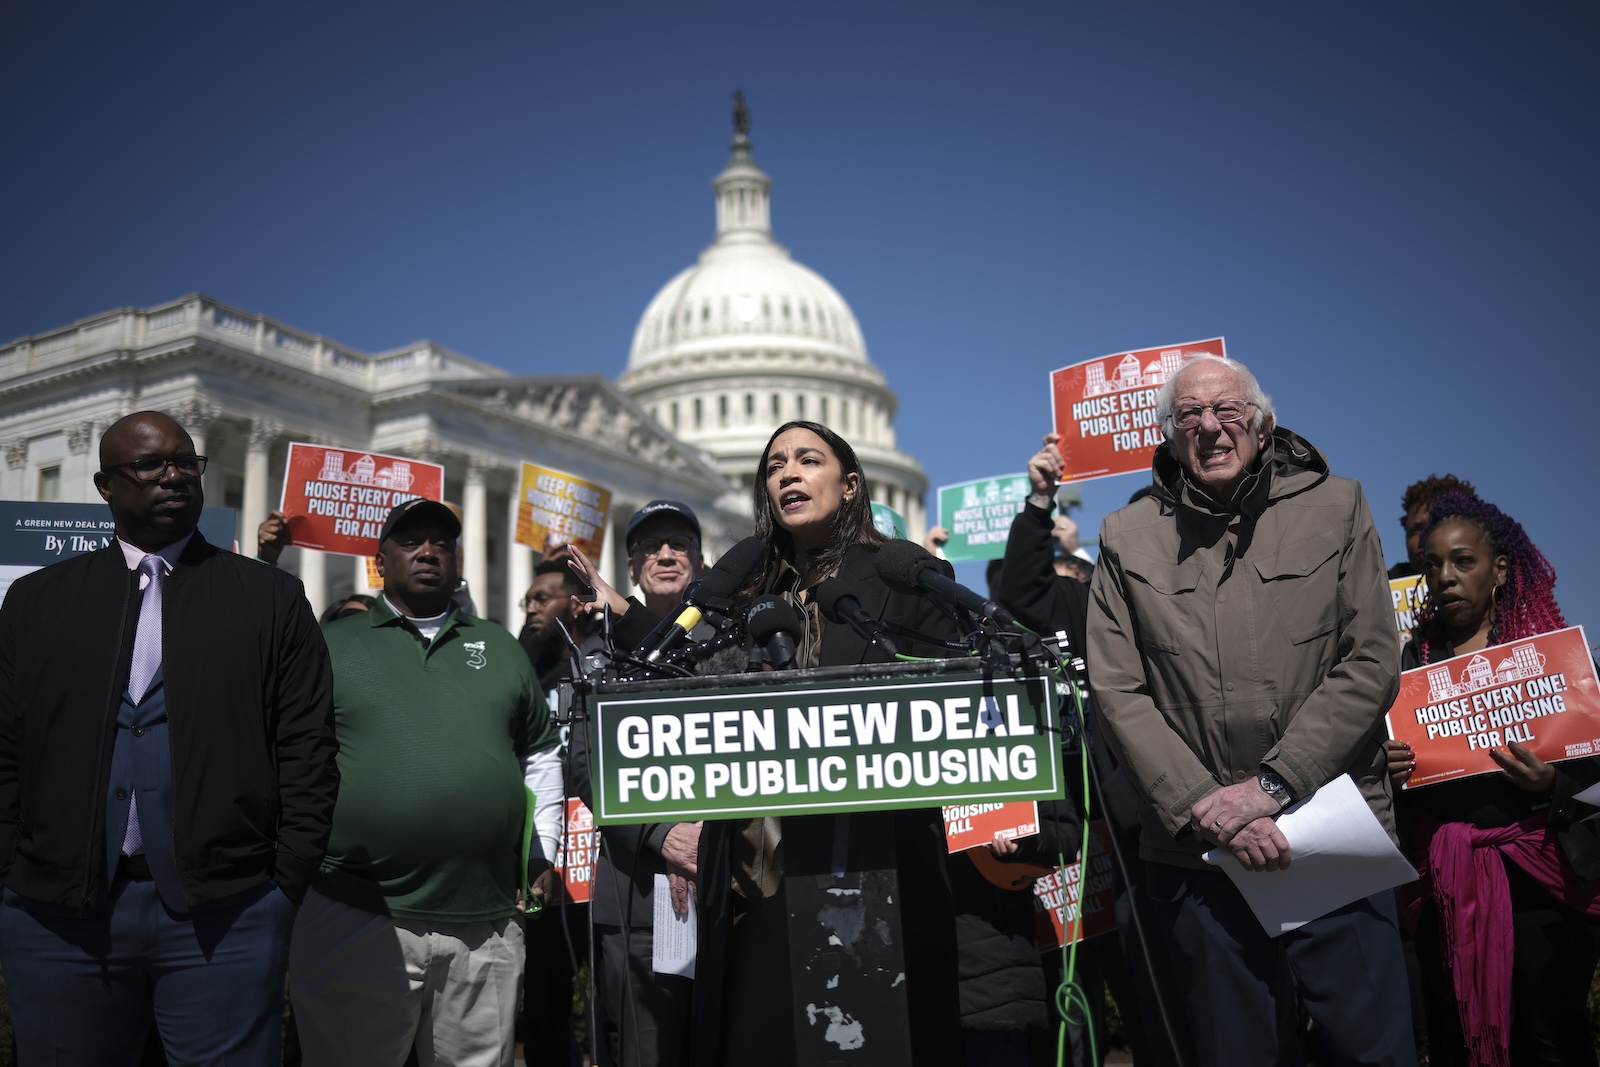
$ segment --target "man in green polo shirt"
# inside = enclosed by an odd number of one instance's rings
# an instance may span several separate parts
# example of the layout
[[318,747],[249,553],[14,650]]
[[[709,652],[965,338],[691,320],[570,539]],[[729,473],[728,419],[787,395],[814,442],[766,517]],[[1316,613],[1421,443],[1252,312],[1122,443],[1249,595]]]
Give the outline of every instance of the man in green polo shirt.
[[437,501],[411,500],[395,507],[382,528],[376,562],[385,590],[371,612],[332,624],[325,631],[334,670],[335,727],[341,785],[328,852],[296,923],[290,952],[291,989],[306,1065],[402,1064],[414,1043],[420,1065],[511,1067],[518,991],[525,958],[517,901],[526,784],[538,798],[534,894],[554,895],[556,881],[546,857],[555,857],[562,798],[556,737],[539,683],[522,648],[507,630],[454,608],[460,524],[452,512]]

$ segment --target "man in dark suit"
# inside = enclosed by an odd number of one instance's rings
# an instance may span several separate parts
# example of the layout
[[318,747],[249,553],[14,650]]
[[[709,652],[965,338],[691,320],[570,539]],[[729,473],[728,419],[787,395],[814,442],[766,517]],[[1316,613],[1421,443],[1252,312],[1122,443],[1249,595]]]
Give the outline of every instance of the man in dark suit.
[[279,1061],[283,982],[292,915],[326,846],[337,782],[331,715],[331,677],[326,650],[300,583],[291,576],[207,544],[197,531],[205,462],[182,427],[161,412],[143,411],[118,420],[102,437],[96,485],[114,515],[117,543],[16,580],[0,611],[0,949],[21,1062],[131,1063],[154,1022],[171,1064],[275,1064]]

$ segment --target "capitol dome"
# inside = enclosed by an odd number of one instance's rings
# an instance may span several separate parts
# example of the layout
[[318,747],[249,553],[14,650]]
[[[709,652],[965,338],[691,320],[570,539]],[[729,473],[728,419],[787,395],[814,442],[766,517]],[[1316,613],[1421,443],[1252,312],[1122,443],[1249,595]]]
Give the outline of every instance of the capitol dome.
[[874,499],[900,511],[914,537],[924,528],[926,479],[915,460],[896,449],[892,421],[898,403],[880,371],[870,362],[860,328],[847,302],[823,277],[796,261],[774,237],[770,220],[770,178],[753,163],[748,136],[748,115],[739,110],[730,161],[713,182],[716,207],[716,236],[694,265],[674,276],[648,304],[636,328],[626,371],[618,385],[677,437],[704,451],[745,501],[761,451],[774,428],[790,419],[808,419],[826,424],[851,442],[866,469]]

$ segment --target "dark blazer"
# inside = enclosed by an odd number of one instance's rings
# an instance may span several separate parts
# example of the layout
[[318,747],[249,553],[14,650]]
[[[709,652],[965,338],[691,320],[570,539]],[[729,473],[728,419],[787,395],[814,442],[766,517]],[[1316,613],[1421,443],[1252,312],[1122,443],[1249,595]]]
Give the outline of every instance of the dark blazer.
[[[163,666],[171,750],[175,856],[181,889],[191,907],[224,898],[272,879],[295,901],[301,900],[326,846],[337,784],[329,657],[300,582],[288,574],[210,545],[196,532],[166,581],[163,596]],[[94,907],[110,882],[105,864],[106,793],[119,697],[127,679],[141,596],[118,543],[17,579],[0,608],[0,883],[33,900],[81,911]]]
[[[942,815],[937,808],[885,812],[892,824],[900,886],[914,1061],[921,1067],[961,1062],[955,916]],[[730,895],[731,845],[735,822],[707,822],[701,834],[697,884],[700,952],[696,967],[692,1063],[698,1067],[764,1057],[774,1064],[789,1063],[794,1053],[781,1034],[774,1033],[771,1050],[723,1049],[720,1037],[724,988],[729,981],[770,981],[769,976],[727,975],[722,954],[733,921]],[[836,577],[847,584],[865,612],[877,620],[939,640],[957,641],[961,631],[951,611],[919,592],[906,592],[889,587],[876,575],[876,546],[860,544],[848,549]],[[835,666],[888,661],[889,657],[845,624],[827,624],[822,635],[820,666]],[[902,654],[934,658],[958,654],[931,643],[892,630],[892,640]],[[947,562],[940,569],[954,576]]]

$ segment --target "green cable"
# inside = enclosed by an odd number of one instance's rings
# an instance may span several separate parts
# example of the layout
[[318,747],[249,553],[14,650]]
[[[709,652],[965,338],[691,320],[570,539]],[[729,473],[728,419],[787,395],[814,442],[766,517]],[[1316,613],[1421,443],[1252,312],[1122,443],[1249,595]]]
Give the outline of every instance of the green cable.
[[[1071,937],[1065,937],[1062,949],[1064,961],[1063,981],[1056,991],[1055,1008],[1062,1021],[1058,1029],[1057,1067],[1066,1067],[1068,1025],[1079,1025],[1087,1035],[1089,1056],[1086,1062],[1094,1067],[1100,1063],[1093,1019],[1093,1010],[1086,991],[1076,981],[1076,958],[1082,924],[1091,806],[1089,784],[1089,745],[1081,694],[1075,678],[1071,675],[1068,657],[1058,659],[1057,671],[1067,679],[1081,731],[1079,740],[1082,793],[1082,831],[1077,863],[1079,892],[1078,906],[1071,928]],[[1064,901],[1066,882],[1064,874],[1067,866],[1064,853],[1058,853],[1059,867],[1063,871],[1062,888]],[[1073,1019],[1076,1012],[1081,1021]]]

